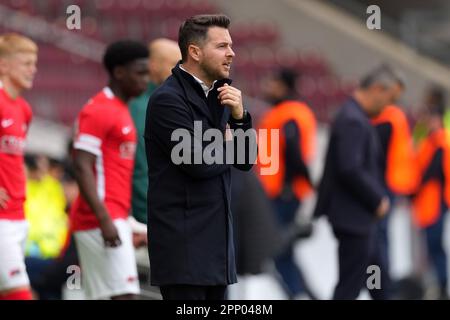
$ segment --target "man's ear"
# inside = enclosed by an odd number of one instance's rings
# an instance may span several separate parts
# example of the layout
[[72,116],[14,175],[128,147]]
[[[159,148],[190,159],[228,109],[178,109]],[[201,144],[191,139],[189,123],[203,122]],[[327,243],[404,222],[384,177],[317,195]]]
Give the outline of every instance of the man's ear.
[[113,77],[118,80],[120,80],[124,77],[125,73],[125,67],[123,66],[115,66],[113,70]]
[[195,45],[191,44],[188,47],[188,53],[189,55],[194,61],[198,62],[200,60],[201,56],[201,51],[199,47]]

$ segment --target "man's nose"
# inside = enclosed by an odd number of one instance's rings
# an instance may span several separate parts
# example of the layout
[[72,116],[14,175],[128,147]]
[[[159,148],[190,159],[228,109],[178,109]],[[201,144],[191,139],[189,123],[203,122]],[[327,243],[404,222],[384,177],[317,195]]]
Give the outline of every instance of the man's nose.
[[235,55],[235,54],[231,47],[230,46],[228,52],[227,56],[234,57]]

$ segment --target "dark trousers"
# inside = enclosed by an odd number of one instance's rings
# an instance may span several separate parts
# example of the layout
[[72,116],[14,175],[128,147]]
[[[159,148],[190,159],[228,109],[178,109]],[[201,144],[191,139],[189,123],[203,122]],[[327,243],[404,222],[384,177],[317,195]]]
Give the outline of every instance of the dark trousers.
[[25,262],[28,275],[30,279],[30,284],[33,289],[38,295],[40,300],[62,300],[62,287],[66,284],[67,278],[71,275],[67,273],[67,268],[72,265],[79,265],[78,257],[74,239],[70,238],[70,244],[58,259],[43,260],[43,259],[29,257],[25,258]]
[[389,257],[389,239],[388,235],[389,231],[388,228],[391,217],[394,209],[396,198],[394,194],[388,189],[385,189],[386,192],[389,198],[390,202],[390,208],[387,214],[378,222],[378,226],[377,231],[379,244],[384,247],[382,253],[383,251],[384,256],[383,258],[389,271],[390,264]]
[[[296,263],[294,257],[294,244],[292,243],[287,245],[280,254],[276,256],[274,260],[276,268],[281,277],[282,285],[290,299],[292,299],[296,296],[307,291],[304,277],[299,267]],[[294,197],[287,199],[278,198],[272,201],[278,221],[282,229],[287,229],[293,225],[295,221],[297,211],[300,206],[300,201]]]
[[163,299],[164,300],[224,300],[227,286],[222,285],[214,286],[183,285],[169,285],[165,286],[161,286],[160,289]]
[[430,226],[425,229],[427,248],[429,258],[432,265],[436,273],[440,288],[445,292],[447,292],[447,256],[445,250],[443,246],[443,242],[445,215],[447,208],[444,208],[440,215],[438,220],[434,224]]
[[334,292],[333,299],[338,300],[354,300],[359,296],[361,289],[366,288],[368,278],[374,274],[371,270],[368,274],[368,266],[373,265],[378,266],[380,271],[380,289],[372,289],[368,291],[374,300],[384,300],[389,298],[390,284],[390,279],[386,264],[384,260],[385,254],[383,251],[383,247],[378,240],[376,228],[367,235],[358,235],[335,230],[334,232],[339,244],[338,252],[339,260],[339,279]]
[[389,247],[389,225],[392,214],[394,209],[396,198],[394,194],[388,189],[385,189],[390,201],[390,208],[388,212],[382,219],[378,221],[377,230],[377,237],[378,245],[378,249],[380,253],[381,265],[384,265],[386,273],[388,276],[387,290],[390,290],[388,294],[391,295],[393,294],[392,290],[393,290],[392,284],[390,276],[390,270]]

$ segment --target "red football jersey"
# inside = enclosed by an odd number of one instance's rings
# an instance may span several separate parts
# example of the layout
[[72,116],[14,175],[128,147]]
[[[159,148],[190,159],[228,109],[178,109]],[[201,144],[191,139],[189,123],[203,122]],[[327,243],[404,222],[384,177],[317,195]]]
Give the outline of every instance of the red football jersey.
[[[132,175],[137,136],[135,127],[127,105],[113,94],[108,87],[92,98],[82,109],[78,117],[77,122],[74,143],[74,148],[94,154],[97,158],[93,170],[96,180],[97,193],[101,201],[103,201],[112,219],[127,218],[129,213],[131,198],[131,191]],[[76,200],[71,210],[71,227],[73,231],[98,228],[99,224],[95,215],[81,194]]]
[[10,199],[7,203],[7,208],[4,209],[0,207],[0,219],[19,220],[24,220],[24,207],[26,178],[24,160],[24,152],[26,135],[32,116],[32,112],[28,103],[21,97],[14,99],[10,97],[4,89],[0,87],[0,188],[5,189]]

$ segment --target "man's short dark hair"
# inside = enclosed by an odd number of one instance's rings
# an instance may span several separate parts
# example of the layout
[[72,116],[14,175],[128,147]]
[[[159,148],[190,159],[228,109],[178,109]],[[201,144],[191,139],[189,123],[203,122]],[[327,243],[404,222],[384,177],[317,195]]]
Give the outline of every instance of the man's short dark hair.
[[445,106],[447,105],[446,101],[446,97],[445,90],[441,87],[437,85],[434,85],[428,89],[428,99],[427,103],[433,105],[440,105]]
[[374,84],[378,83],[389,87],[395,84],[399,84],[402,87],[404,87],[404,81],[401,75],[395,70],[391,66],[384,64],[373,70],[363,77],[360,83],[360,87],[364,89],[368,88]]
[[185,62],[187,60],[188,52],[188,48],[190,44],[195,43],[197,44],[205,40],[207,36],[208,29],[215,26],[223,28],[228,29],[230,23],[230,19],[226,15],[220,14],[215,14],[211,15],[199,15],[193,16],[189,18],[180,25],[178,42],[180,49],[182,57],[182,62]]
[[108,46],[105,53],[103,57],[103,64],[110,75],[113,75],[114,68],[118,66],[122,66],[127,64],[135,60],[143,58],[148,58],[149,54],[148,48],[143,44],[137,41],[129,40],[122,40],[113,43]]
[[279,80],[280,81],[287,87],[290,92],[295,92],[296,90],[296,86],[298,75],[298,73],[294,70],[288,68],[282,67],[284,68],[279,69],[276,75],[275,74],[275,79]]
[[427,106],[427,110],[429,114],[436,116],[442,117],[444,116],[446,112],[446,107],[443,105],[437,104],[435,105],[431,105]]
[[428,111],[431,115],[440,116],[444,116],[446,112],[447,108],[446,107],[446,103],[445,90],[442,88],[436,85],[432,86],[434,87],[429,88],[427,105],[426,107]]

